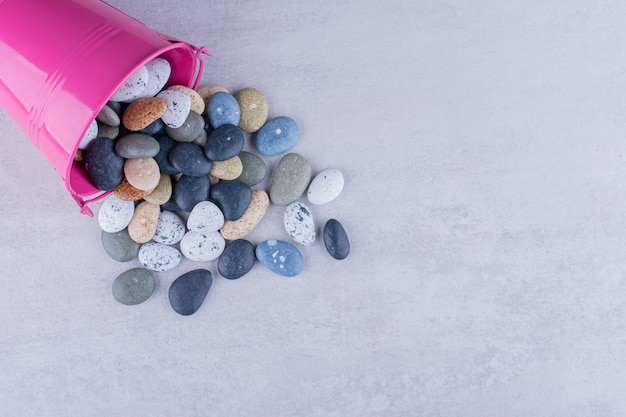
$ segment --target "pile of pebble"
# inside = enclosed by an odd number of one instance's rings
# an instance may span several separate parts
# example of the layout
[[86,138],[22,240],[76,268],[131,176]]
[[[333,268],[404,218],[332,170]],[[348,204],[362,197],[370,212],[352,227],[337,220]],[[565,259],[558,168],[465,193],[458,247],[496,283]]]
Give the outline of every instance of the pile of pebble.
[[[122,263],[137,259],[143,267],[129,269],[113,281],[112,292],[115,299],[122,304],[135,305],[147,300],[155,289],[154,273],[172,270],[185,258],[195,262],[217,262],[218,273],[226,279],[234,280],[246,275],[258,261],[274,273],[288,277],[296,276],[303,270],[304,260],[298,245],[312,246],[316,239],[316,227],[311,210],[301,199],[305,194],[309,203],[315,205],[327,204],[336,199],[343,190],[345,180],[338,169],[325,169],[312,178],[311,166],[304,156],[291,152],[299,140],[299,127],[292,118],[284,116],[270,118],[266,97],[255,88],[246,88],[231,95],[224,87],[212,85],[192,89],[181,85],[165,87],[171,73],[170,63],[162,58],[156,58],[141,67],[120,86],[92,123],[79,144],[74,163],[83,164],[89,179],[97,189],[111,192],[103,201],[98,213],[102,245],[110,257]],[[187,315],[195,313],[202,304],[214,280],[209,269],[199,268],[186,273],[174,280],[169,289],[169,303],[178,314]],[[271,203],[284,207],[283,226],[293,241],[270,239],[255,245],[243,238],[261,222]],[[333,258],[340,260],[349,256],[350,244],[345,230],[339,220],[331,219],[325,223],[322,233],[325,247]],[[282,156],[272,174],[269,190],[255,189],[269,173],[263,157]],[[243,151],[247,134],[253,135],[256,153]]]

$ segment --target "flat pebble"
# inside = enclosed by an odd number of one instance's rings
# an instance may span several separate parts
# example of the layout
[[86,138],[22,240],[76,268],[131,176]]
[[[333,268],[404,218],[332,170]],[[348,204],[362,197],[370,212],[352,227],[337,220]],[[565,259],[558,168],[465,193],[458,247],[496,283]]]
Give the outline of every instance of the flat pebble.
[[181,240],[185,234],[185,225],[182,219],[176,213],[169,211],[162,211],[159,216],[155,233],[152,238],[155,242],[169,245],[173,245],[181,241]]
[[158,165],[161,172],[166,173],[171,175],[180,173],[169,161],[169,153],[174,146],[179,142],[177,142],[165,135],[155,137],[155,138],[159,144],[159,152],[154,158]]
[[99,136],[99,130],[97,121],[93,120],[89,125],[80,142],[79,141],[78,149],[82,149],[82,150],[86,149],[89,144],[95,139]]
[[181,211],[189,212],[193,209],[195,205],[202,201],[208,200],[210,191],[210,180],[208,176],[190,176],[184,175],[179,178],[174,187],[174,198],[177,205]]
[[169,289],[169,301],[171,306],[176,313],[186,316],[194,314],[202,305],[211,287],[213,279],[210,271],[203,269],[198,269],[187,272],[173,281]]
[[104,105],[96,117],[96,120],[100,122],[109,126],[114,126],[116,127],[120,125],[121,121],[119,114],[108,105]]
[[158,93],[156,97],[163,100],[167,103],[167,110],[161,117],[166,126],[177,128],[183,125],[185,121],[186,121],[191,110],[191,99],[185,92],[176,90],[164,90]]
[[283,221],[285,229],[291,238],[296,242],[303,245],[308,246],[312,245],[314,243],[316,236],[316,228],[311,210],[303,203],[296,201],[287,206],[284,211]]
[[173,269],[180,263],[182,256],[178,250],[175,247],[155,242],[150,242],[142,245],[138,254],[138,261],[146,268],[153,271],[164,272]]
[[160,147],[158,141],[151,136],[140,133],[131,133],[117,139],[115,146],[116,153],[125,158],[151,158],[155,156],[159,153]]
[[220,181],[211,187],[210,192],[210,198],[220,209],[224,215],[224,218],[228,220],[237,220],[242,216],[250,204],[252,196],[252,191],[250,187],[241,181],[234,180],[232,181]]
[[126,201],[119,198],[119,197],[112,193],[105,197],[100,207],[98,214],[98,221],[99,225],[103,231],[110,233],[118,232],[126,228],[132,219],[136,205],[131,201]]
[[239,178],[243,170],[243,166],[241,160],[237,155],[231,158],[223,161],[217,161],[213,162],[212,167],[209,174],[216,178],[224,180],[234,180]]
[[269,198],[266,192],[260,189],[254,189],[252,193],[251,201],[248,207],[244,213],[239,219],[232,221],[225,221],[220,230],[220,232],[225,239],[230,240],[234,240],[242,238],[252,231],[260,222],[265,215],[269,207]]
[[125,305],[137,305],[147,300],[153,293],[156,286],[154,276],[149,270],[142,268],[134,268],[120,274],[113,283],[112,288],[112,294],[115,300]]
[[93,139],[85,151],[85,166],[89,180],[97,188],[104,191],[108,191],[112,190],[120,184],[124,178],[124,159],[117,154],[114,149],[115,141],[110,138],[100,138]]
[[185,257],[193,261],[206,262],[217,259],[221,254],[225,247],[225,240],[218,231],[204,233],[193,231],[187,231],[180,242],[180,251]]
[[189,215],[187,221],[187,226],[188,230],[204,233],[214,232],[220,229],[224,223],[225,220],[222,212],[216,204],[210,201],[201,201],[194,206]]
[[182,125],[176,128],[166,125],[164,129],[168,136],[178,142],[192,142],[201,135],[204,131],[205,122],[202,116],[194,111],[190,111]]
[[113,101],[129,103],[130,102],[141,96],[147,85],[149,76],[148,71],[145,65],[142,65],[130,76],[124,81],[112,95],[109,100]]
[[148,127],[156,120],[165,115],[168,109],[168,105],[166,101],[155,97],[144,97],[133,101],[124,111],[122,118],[122,126],[131,131],[139,131]]
[[106,253],[113,259],[119,262],[128,262],[137,258],[140,246],[141,245],[134,241],[130,237],[127,228],[117,232],[109,233],[102,230],[101,235],[101,243]]
[[145,89],[140,95],[142,97],[149,97],[154,96],[161,91],[167,82],[171,74],[171,65],[165,58],[157,57],[145,64],[148,74],[148,80]]
[[262,242],[256,247],[255,252],[256,257],[259,261],[263,265],[273,272],[283,276],[290,277],[297,276],[302,271],[304,263],[302,253],[291,243],[279,240],[267,240]]
[[157,162],[152,158],[134,158],[130,159],[126,159],[124,165],[124,174],[129,183],[140,190],[153,190],[158,185],[160,178],[160,171]]
[[226,247],[218,259],[218,272],[226,279],[232,280],[240,278],[249,272],[253,267],[256,260],[255,249],[251,242],[243,239],[237,239],[226,246]]
[[344,186],[344,178],[341,172],[336,169],[325,169],[316,175],[311,182],[308,188],[307,194],[307,198],[310,203],[318,205],[326,204],[336,199],[342,191]]
[[101,137],[112,139],[116,139],[119,135],[120,130],[119,126],[110,126],[102,123],[98,123],[98,136]]
[[201,115],[205,110],[206,105],[202,96],[198,92],[194,90],[189,87],[182,85],[174,85],[167,88],[169,90],[177,90],[182,91],[189,95],[191,102],[191,111]]
[[145,200],[154,204],[159,205],[165,204],[172,196],[172,183],[170,175],[165,173],[161,173],[160,176],[159,182],[153,191],[144,197]]
[[235,179],[243,182],[252,187],[262,182],[267,173],[267,167],[263,159],[253,153],[245,151],[241,151],[238,156],[242,164],[242,171],[239,177]]
[[329,254],[334,258],[338,260],[343,260],[350,254],[350,243],[346,232],[342,224],[337,219],[329,219],[326,223],[323,229],[323,238],[325,246]]
[[222,125],[227,124],[231,124],[237,126],[239,123],[241,114],[240,111],[239,106],[236,100],[231,94],[221,91],[213,94],[209,100],[207,110],[207,114],[210,122],[214,129]]
[[257,132],[255,142],[256,147],[260,153],[266,156],[275,156],[286,152],[292,149],[298,141],[299,137],[299,128],[296,122],[291,118],[284,116],[280,116],[272,119],[266,122],[264,126]]
[[170,164],[182,174],[190,176],[207,176],[212,167],[212,162],[206,156],[201,146],[193,143],[181,142],[174,146],[170,151],[168,157]]
[[308,161],[303,156],[293,153],[289,153],[282,157],[277,166],[272,179],[269,191],[269,195],[272,203],[281,206],[285,206],[295,201],[302,196],[309,184],[311,179],[311,167]]
[[133,201],[137,201],[142,199],[146,196],[152,192],[152,190],[140,190],[133,186],[124,178],[123,180],[113,191],[118,197],[124,200]]
[[155,234],[160,214],[160,206],[144,201],[136,206],[134,214],[128,226],[128,232],[131,239],[138,243],[145,243],[151,240]]
[[206,156],[213,161],[223,161],[231,158],[239,154],[243,148],[245,141],[244,133],[240,128],[232,124],[224,124],[216,128],[208,137],[204,149]]
[[234,96],[239,105],[241,114],[239,126],[243,131],[250,133],[256,132],[264,125],[267,120],[269,110],[267,101],[264,95],[259,90],[252,88],[244,88],[236,93]]

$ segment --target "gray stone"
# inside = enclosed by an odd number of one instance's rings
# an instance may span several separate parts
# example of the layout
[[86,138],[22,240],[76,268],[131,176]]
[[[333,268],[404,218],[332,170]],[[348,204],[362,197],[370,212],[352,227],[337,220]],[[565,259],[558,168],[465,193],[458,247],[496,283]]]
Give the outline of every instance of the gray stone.
[[112,293],[115,300],[125,305],[134,305],[139,304],[147,300],[153,294],[155,287],[155,280],[153,274],[148,270],[141,268],[133,268],[119,275],[114,282],[112,286]]
[[160,145],[156,139],[148,135],[140,133],[131,133],[119,138],[116,142],[115,147],[116,153],[124,158],[140,159],[143,158],[153,158],[159,153]]
[[126,227],[123,230],[112,233],[107,232],[103,230],[101,233],[101,243],[107,254],[113,259],[119,262],[127,262],[137,258],[140,246],[140,244],[132,240]]
[[242,172],[237,180],[241,181],[251,187],[260,183],[265,177],[267,173],[267,167],[263,159],[256,154],[245,151],[241,151],[238,156],[240,158],[243,168]]
[[281,206],[285,206],[295,201],[302,196],[308,186],[311,179],[311,167],[309,163],[303,156],[293,153],[288,153],[279,162],[273,175],[269,191],[270,200],[275,204]]
[[120,131],[119,126],[111,126],[98,122],[98,136],[107,138],[112,139],[116,139],[118,136]]
[[97,120],[107,125],[112,126],[119,126],[121,122],[119,115],[113,108],[106,104],[100,111],[96,117],[96,121]]
[[178,142],[191,142],[198,138],[204,130],[205,121],[201,115],[193,111],[190,111],[188,116],[181,126],[176,128],[165,125],[165,131],[168,136]]

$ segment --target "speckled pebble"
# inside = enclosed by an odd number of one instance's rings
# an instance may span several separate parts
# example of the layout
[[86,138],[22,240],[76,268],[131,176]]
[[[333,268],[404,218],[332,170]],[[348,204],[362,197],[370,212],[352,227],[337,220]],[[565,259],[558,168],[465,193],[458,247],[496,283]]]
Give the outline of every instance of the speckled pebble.
[[176,313],[185,316],[191,315],[198,311],[206,298],[212,284],[213,279],[210,271],[203,269],[197,269],[186,273],[180,276],[172,282],[168,293],[170,305]]
[[263,159],[253,153],[245,151],[241,151],[238,156],[242,164],[242,171],[240,176],[236,179],[243,182],[252,187],[262,182],[267,173],[267,167]]
[[158,185],[160,178],[160,171],[157,162],[152,158],[136,158],[131,159],[126,159],[124,165],[124,174],[129,183],[140,190],[153,190]]
[[122,84],[112,95],[109,100],[128,103],[141,96],[147,85],[149,76],[148,70],[145,65],[142,65],[129,77]]
[[182,256],[180,252],[175,247],[155,242],[150,242],[142,245],[138,254],[138,261],[146,268],[153,271],[164,272],[173,269],[180,263]]
[[311,167],[308,161],[302,155],[291,153],[282,157],[277,166],[272,179],[269,191],[269,195],[272,203],[281,206],[285,206],[295,201],[302,196],[308,186],[311,179]]
[[155,280],[153,275],[149,270],[142,268],[134,268],[120,274],[113,283],[112,288],[112,294],[115,300],[124,305],[137,305],[147,300],[153,293],[156,286]]
[[303,203],[297,201],[290,204],[284,209],[283,222],[285,229],[291,238],[296,242],[303,245],[308,246],[312,245],[315,241],[316,235],[316,228],[311,210]]
[[124,177],[124,159],[117,154],[114,149],[115,142],[111,139],[98,137],[92,141],[84,152],[85,166],[87,172],[87,176],[92,184],[97,188],[104,191],[108,191],[112,190],[120,184]]
[[98,223],[102,230],[109,233],[113,233],[118,232],[126,228],[132,219],[136,205],[131,201],[124,201],[111,192],[102,202],[98,214]]
[[311,182],[308,188],[307,194],[307,198],[310,203],[318,205],[326,204],[336,199],[342,192],[344,185],[344,178],[341,172],[336,169],[325,169],[316,175]]
[[205,111],[206,105],[203,98],[198,92],[194,90],[189,87],[182,85],[174,85],[167,88],[169,90],[177,90],[182,91],[189,95],[191,102],[191,110],[199,115],[200,115]]
[[247,209],[241,217],[234,221],[226,220],[220,230],[220,232],[225,239],[230,240],[234,240],[242,238],[252,231],[260,222],[265,215],[269,207],[269,198],[266,192],[260,189],[254,189],[252,193],[251,201]]
[[109,233],[103,230],[101,232],[101,243],[106,253],[113,259],[119,262],[128,262],[136,259],[141,245],[131,239],[126,228],[120,231],[112,233]]
[[234,180],[239,178],[243,170],[243,166],[241,160],[237,155],[231,158],[223,161],[214,161],[209,174],[216,178],[224,180]]
[[241,117],[239,106],[235,98],[231,95],[222,91],[213,94],[208,102],[207,113],[210,122],[214,129],[225,124],[231,124],[237,126],[239,123]]
[[329,254],[334,258],[338,260],[343,260],[350,254],[350,244],[348,236],[342,224],[337,219],[329,219],[326,223],[323,229],[323,238],[325,246]]
[[176,90],[164,90],[158,93],[156,97],[163,100],[167,103],[167,111],[160,117],[166,125],[173,128],[177,128],[183,125],[191,110],[191,99],[185,92]]
[[239,126],[243,131],[250,133],[258,131],[264,124],[267,120],[269,110],[267,101],[264,95],[259,90],[252,88],[244,88],[236,93],[234,96],[239,105],[241,114]]
[[96,120],[92,120],[79,143],[78,148],[83,150],[87,148],[90,143],[99,136],[98,133],[99,133],[98,124]]
[[122,118],[122,125],[131,131],[139,131],[148,127],[156,120],[163,116],[168,110],[168,106],[166,101],[156,97],[145,97],[132,101],[124,111]]
[[225,220],[222,212],[217,205],[210,201],[201,201],[194,206],[189,215],[187,221],[187,228],[191,231],[195,231],[205,233],[207,233],[219,230],[223,225]]
[[124,135],[116,140],[115,149],[117,154],[125,158],[151,158],[159,154],[160,146],[156,139],[148,135],[140,133],[130,133],[132,134]]
[[156,242],[169,245],[173,245],[179,242],[185,234],[185,225],[182,219],[176,213],[169,211],[162,211],[159,216],[155,233],[152,239]]
[[156,232],[158,221],[160,214],[160,206],[144,201],[136,206],[133,217],[128,225],[129,236],[137,243],[145,243],[151,240]]
[[140,95],[142,97],[149,97],[154,96],[161,91],[167,82],[171,74],[171,65],[165,58],[157,57],[145,64],[148,74],[148,80],[145,89]]
[[113,108],[108,105],[104,105],[96,117],[96,120],[109,126],[119,126],[121,122],[120,116]]
[[299,137],[299,128],[296,122],[291,118],[284,116],[280,116],[267,121],[263,127],[256,133],[255,144],[257,149],[262,155],[271,156],[282,154],[292,149],[298,141]]
[[206,262],[217,259],[221,254],[225,247],[225,240],[218,231],[205,233],[193,231],[187,231],[180,242],[180,249],[183,256],[193,261]]
[[255,250],[255,254],[260,263],[266,267],[271,271],[277,274],[288,277],[293,277],[299,275],[303,269],[304,263],[302,254],[298,248],[291,243],[279,240],[267,240],[260,243]]
[[165,204],[169,200],[172,195],[172,183],[170,175],[161,172],[159,182],[154,190],[150,193],[144,197],[145,200],[154,204],[159,205]]
[[253,267],[256,260],[255,249],[251,242],[243,239],[239,239],[228,244],[218,259],[218,272],[226,279],[232,280],[240,278],[248,273]]

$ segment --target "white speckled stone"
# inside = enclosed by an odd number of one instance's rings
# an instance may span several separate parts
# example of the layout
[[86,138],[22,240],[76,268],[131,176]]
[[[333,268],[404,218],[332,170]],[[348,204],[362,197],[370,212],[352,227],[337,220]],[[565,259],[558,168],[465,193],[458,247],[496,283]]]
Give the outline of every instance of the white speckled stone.
[[220,229],[224,223],[225,220],[222,212],[217,205],[209,201],[201,201],[195,205],[191,211],[187,220],[187,230],[205,233],[216,231]]
[[309,246],[314,243],[316,236],[316,232],[315,225],[311,211],[306,205],[300,202],[295,202],[288,205],[285,209],[283,219],[285,229],[291,238],[298,243]]
[[184,236],[186,229],[183,221],[176,213],[169,211],[162,211],[158,219],[156,231],[152,239],[156,242],[171,245],[178,243]]
[[155,242],[150,242],[142,245],[139,251],[138,259],[145,268],[154,271],[162,272],[170,270],[176,267],[180,262],[182,258],[181,253],[174,247]]
[[171,65],[166,59],[157,57],[145,64],[145,66],[148,72],[148,81],[145,90],[142,92],[141,97],[153,97],[161,91],[167,82],[171,74]]
[[128,226],[134,215],[135,205],[133,201],[126,201],[121,199],[113,193],[110,193],[103,201],[98,213],[98,222],[102,230],[109,233],[119,232]]
[[344,178],[342,173],[336,169],[325,169],[315,176],[308,188],[307,194],[307,198],[310,203],[318,205],[326,204],[336,199],[342,191],[344,186]]
[[98,135],[98,125],[96,120],[94,119],[90,124],[79,144],[77,149],[86,149],[90,142],[94,140]]
[[142,65],[129,77],[125,81],[112,95],[109,100],[112,101],[129,103],[137,98],[141,96],[147,85],[149,77],[148,71],[145,65]]
[[206,233],[202,233],[194,231],[188,231],[184,236],[180,242],[180,249],[183,255],[190,260],[203,262],[210,261],[217,259],[225,249],[225,240],[218,231]]
[[167,110],[163,116],[161,116],[162,121],[168,126],[174,128],[178,128],[182,126],[186,120],[191,110],[191,98],[185,92],[178,90],[165,90],[158,93],[156,97],[164,100],[167,104]]

